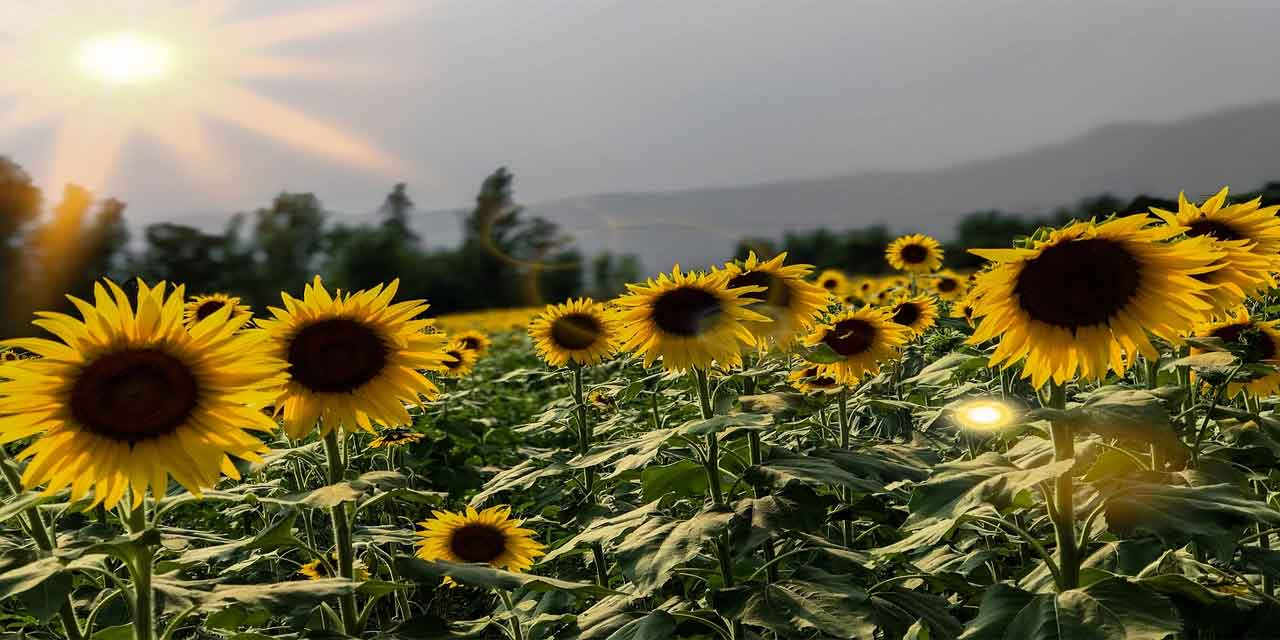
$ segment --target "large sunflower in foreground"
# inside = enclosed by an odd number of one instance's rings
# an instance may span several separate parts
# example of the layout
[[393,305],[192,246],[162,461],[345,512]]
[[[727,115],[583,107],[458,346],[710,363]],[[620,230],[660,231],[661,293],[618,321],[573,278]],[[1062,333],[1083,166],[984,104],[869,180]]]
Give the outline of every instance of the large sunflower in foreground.
[[754,335],[783,347],[792,343],[806,330],[815,324],[817,315],[828,306],[828,291],[805,280],[812,270],[812,266],[803,264],[785,265],[786,252],[764,262],[759,261],[755,253],[751,252],[744,263],[733,262],[726,264],[725,269],[730,275],[727,286],[731,289],[750,286],[764,287],[763,291],[743,295],[754,300],[750,308],[770,318],[773,322],[763,323],[749,322],[748,326]]
[[762,286],[727,288],[729,273],[722,271],[712,273],[682,272],[677,264],[670,275],[662,274],[656,281],[651,279],[645,284],[627,284],[629,293],[618,298],[614,303],[620,308],[616,316],[621,325],[621,348],[643,356],[646,367],[661,357],[664,369],[671,371],[684,371],[691,367],[709,367],[714,361],[727,367],[741,363],[741,347],[757,344],[745,322],[770,322],[769,318],[747,308],[755,299],[745,295],[762,291]]
[[1145,215],[1132,215],[1101,223],[1081,222],[1051,232],[1046,239],[1035,241],[1030,248],[970,250],[994,263],[976,282],[974,292],[982,302],[974,311],[980,322],[969,343],[999,340],[989,365],[1008,367],[1025,358],[1023,373],[1037,389],[1050,379],[1062,384],[1079,373],[1087,379],[1100,380],[1110,368],[1121,374],[1139,353],[1153,360],[1159,355],[1147,337],[1147,331],[1176,344],[1212,306],[1202,297],[1212,286],[1195,277],[1216,268],[1211,264],[1223,254],[1213,249],[1209,238],[1194,238],[1174,243],[1164,241],[1183,233],[1184,228],[1173,226],[1148,227],[1152,220]]
[[1198,279],[1218,286],[1209,292],[1217,313],[1222,315],[1240,305],[1246,299],[1277,285],[1273,274],[1280,269],[1280,218],[1275,217],[1280,206],[1260,207],[1260,199],[1224,207],[1229,190],[1225,187],[1200,205],[1189,202],[1184,193],[1179,194],[1177,213],[1153,208],[1152,212],[1170,225],[1185,228],[1187,237],[1212,237],[1216,248],[1225,253],[1219,260],[1220,268],[1200,275]]
[[912,337],[920,335],[935,325],[938,314],[937,304],[930,295],[919,295],[914,297],[900,296],[889,306],[893,322],[908,329]]
[[560,367],[573,363],[585,366],[595,365],[612,355],[615,351],[619,325],[603,304],[598,303],[589,298],[582,298],[555,305],[548,305],[544,311],[531,322],[528,331],[538,355],[551,366]]
[[[480,563],[517,573],[530,569],[537,557],[544,555],[545,546],[532,539],[536,532],[521,527],[523,521],[510,518],[510,506],[496,506],[480,511],[468,506],[463,514],[436,510],[433,519],[418,523],[424,528],[415,534],[420,537],[416,556],[424,560],[460,563]],[[445,578],[445,584],[453,584],[452,580]]]
[[391,303],[398,288],[398,280],[366,290],[331,296],[317,276],[312,284],[306,286],[301,300],[282,292],[283,308],[269,308],[274,318],[259,320],[257,325],[270,336],[279,357],[287,362],[289,379],[275,405],[283,410],[284,428],[291,438],[302,438],[318,423],[323,434],[334,428],[374,430],[374,422],[387,426],[403,425],[412,422],[404,403],[419,403],[421,398],[434,399],[438,394],[438,388],[418,371],[441,370],[447,357],[440,351],[445,339],[444,334],[424,332],[434,321],[418,318],[429,306],[420,299]]
[[182,326],[184,289],[179,286],[166,293],[164,282],[152,288],[139,280],[135,305],[119,286],[111,282],[94,285],[94,304],[72,298],[84,320],[60,313],[40,312],[34,323],[59,339],[27,338],[6,341],[5,346],[23,349],[39,357],[5,362],[0,369],[0,444],[36,437],[17,457],[30,460],[21,479],[27,488],[46,483],[45,494],[69,487],[73,501],[93,490],[93,504],[118,505],[128,489],[135,506],[141,503],[149,486],[154,495],[164,495],[170,476],[194,495],[216,483],[220,473],[239,478],[230,456],[255,462],[267,447],[248,430],[273,431],[276,424],[259,410],[270,403],[283,379],[284,363],[273,357],[262,335],[241,332],[230,307],[223,308],[189,331]]
[[835,269],[828,269],[821,272],[816,279],[816,285],[834,296],[839,296],[848,288],[848,277],[842,272]]
[[842,384],[855,384],[867,375],[877,373],[882,363],[896,357],[909,336],[908,329],[893,322],[891,310],[867,307],[857,310],[847,310],[833,316],[828,324],[819,326],[805,341],[806,346],[826,345],[841,358],[838,362],[823,365],[818,369],[821,375],[834,378]]
[[470,350],[476,353],[478,357],[483,357],[492,346],[492,341],[487,334],[478,330],[472,329],[451,334],[454,341],[460,343],[463,348]]
[[212,294],[192,296],[185,306],[183,319],[184,325],[189,328],[225,307],[232,307],[232,320],[238,320],[241,327],[249,322],[252,317],[252,310],[246,305],[242,305],[240,298],[221,293],[212,293]]
[[923,274],[935,271],[941,266],[944,255],[942,248],[935,239],[921,234],[914,234],[901,237],[890,243],[886,249],[886,259],[894,269],[911,273]]
[[[1276,329],[1277,321],[1253,321],[1244,309],[1238,309],[1225,320],[1200,324],[1195,331],[1197,336],[1219,338],[1248,362],[1268,364],[1274,366],[1280,365],[1280,331]],[[1231,383],[1227,392],[1232,396],[1244,393],[1257,397],[1274,396],[1280,389],[1280,372],[1274,372],[1244,383]],[[1201,353],[1200,349],[1193,349],[1192,353]]]

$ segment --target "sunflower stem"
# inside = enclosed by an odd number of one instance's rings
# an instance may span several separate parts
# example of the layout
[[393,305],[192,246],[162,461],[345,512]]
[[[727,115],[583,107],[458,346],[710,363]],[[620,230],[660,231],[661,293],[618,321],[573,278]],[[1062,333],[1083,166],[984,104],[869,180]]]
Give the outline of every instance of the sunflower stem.
[[[1166,464],[1163,450],[1154,440],[1149,446],[1149,450],[1152,470],[1158,472],[1162,471]],[[1154,390],[1158,388],[1158,379],[1159,369],[1158,360],[1145,359],[1146,365],[1146,385],[1149,390]]]
[[[1056,504],[1054,522],[1057,544],[1058,566],[1060,571],[1059,592],[1079,588],[1080,566],[1075,527],[1074,486],[1072,473],[1068,469],[1055,479],[1054,499]],[[1056,462],[1074,459],[1074,443],[1070,426],[1060,421],[1051,423],[1051,432]],[[1048,403],[1049,408],[1061,410],[1065,409],[1066,395],[1065,384],[1050,382]]]
[[[45,552],[51,552],[55,549],[56,539],[49,531],[37,507],[32,506],[24,511],[27,527],[38,548]],[[83,634],[76,617],[70,593],[65,598],[59,610],[59,617],[69,640],[83,640]],[[0,468],[13,495],[18,496],[22,491],[21,475],[12,466],[4,449],[0,446]]]
[[[573,377],[572,392],[578,424],[579,442],[579,452],[585,455],[590,449],[593,437],[592,429],[589,419],[589,412],[585,400],[584,366],[574,361],[571,365]],[[602,545],[596,541],[591,547],[597,583],[604,588],[609,585],[609,569]],[[585,498],[588,508],[596,504],[595,481],[595,467],[589,467],[583,470]]]
[[[152,582],[154,551],[150,545],[142,544],[137,547],[137,554],[133,561],[126,563],[134,583],[134,606],[133,616],[134,640],[153,640],[156,636],[154,606],[154,596]],[[145,531],[147,527],[145,508],[145,499],[129,512],[128,525],[131,534],[137,535]]]
[[[837,403],[840,435],[840,449],[849,449],[850,443],[851,429],[848,408],[848,386],[842,384]],[[845,518],[841,523],[842,543],[846,548],[850,548],[853,542],[853,522]],[[850,491],[846,488],[841,488],[839,492],[842,500],[847,503],[850,499]]]
[[[338,557],[339,575],[348,580],[354,580],[354,558],[350,525],[346,503],[342,502],[330,508],[330,514],[335,536],[335,544]],[[346,470],[338,434],[339,429],[335,424],[325,434],[323,438],[328,466],[330,485],[343,482]],[[339,600],[340,610],[345,632],[349,635],[359,635],[358,624],[359,613],[354,592],[341,595]]]
[[524,635],[522,627],[515,609],[513,601],[509,593],[499,591],[498,594],[509,614],[510,632],[512,640],[524,640]]
[[[778,580],[777,566],[773,561],[776,557],[776,550],[771,532],[762,545],[762,549],[767,569],[766,582],[772,584]],[[763,464],[763,456],[761,438],[757,431],[748,431],[749,463],[753,466]],[[756,380],[754,376],[747,376],[744,381],[743,390],[745,395],[754,395],[756,391]],[[757,485],[754,489],[754,494],[757,500],[764,498],[768,495],[768,491],[763,487]]]
[[[720,509],[724,507],[724,498],[720,480],[719,457],[719,447],[717,433],[713,432],[706,435],[706,449],[704,461],[713,508]],[[714,409],[711,399],[710,386],[706,371],[695,366],[692,371],[703,419],[708,420],[714,416]],[[735,584],[729,546],[722,538],[717,537],[715,546],[720,568],[723,585],[728,588]],[[730,627],[730,639],[739,640],[745,637],[744,627],[739,620],[726,620]]]

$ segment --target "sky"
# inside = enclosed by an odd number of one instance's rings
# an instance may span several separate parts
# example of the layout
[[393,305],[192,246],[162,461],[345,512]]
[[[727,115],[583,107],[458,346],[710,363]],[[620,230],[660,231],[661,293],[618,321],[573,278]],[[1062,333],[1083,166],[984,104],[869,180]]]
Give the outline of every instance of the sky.
[[[1231,106],[1280,99],[1272,49],[1280,18],[1274,0],[1227,2],[979,1],[534,0],[364,1],[242,0],[174,3],[123,0],[109,11],[83,16],[74,2],[58,14],[47,3],[5,2],[20,18],[0,28],[0,44],[39,53],[40,64],[0,55],[0,76],[13,79],[0,93],[0,149],[46,184],[79,177],[58,169],[96,158],[113,158],[90,187],[129,202],[131,220],[218,224],[227,213],[259,207],[281,190],[315,192],[332,211],[351,216],[372,211],[395,182],[405,181],[420,210],[468,207],[482,178],[500,165],[514,171],[519,201],[536,202],[581,194],[735,185],[879,170],[935,168],[1055,142],[1117,121],[1165,121]],[[77,41],[123,31],[142,34],[178,51],[172,75],[148,87],[87,88],[95,80],[64,73],[83,49]],[[127,101],[126,115],[99,119],[96,100]],[[5,111],[39,112],[6,127]]]

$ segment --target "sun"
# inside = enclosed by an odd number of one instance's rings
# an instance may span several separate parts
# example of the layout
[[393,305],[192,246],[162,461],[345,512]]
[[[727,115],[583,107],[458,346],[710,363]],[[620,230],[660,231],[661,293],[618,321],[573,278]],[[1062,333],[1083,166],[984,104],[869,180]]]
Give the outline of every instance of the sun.
[[[158,143],[176,159],[180,168],[218,194],[244,181],[236,162],[215,125],[247,131],[307,155],[384,178],[422,173],[341,124],[331,122],[257,91],[258,81],[283,80],[345,87],[380,77],[377,64],[356,62],[336,37],[380,23],[390,23],[421,6],[408,0],[342,0],[281,11],[237,0],[210,2],[148,0],[143,11],[135,0],[104,0],[91,3],[24,3],[7,7],[0,31],[0,145],[9,138],[48,128],[47,154],[37,171],[42,181],[59,189],[71,181],[94,191],[111,187],[114,168],[137,137]],[[290,52],[289,44],[334,40],[331,54]]]
[[163,79],[172,72],[175,64],[175,51],[172,44],[144,33],[121,31],[96,36],[84,41],[76,51],[75,62],[78,68],[91,79],[110,85],[127,85],[153,82]]

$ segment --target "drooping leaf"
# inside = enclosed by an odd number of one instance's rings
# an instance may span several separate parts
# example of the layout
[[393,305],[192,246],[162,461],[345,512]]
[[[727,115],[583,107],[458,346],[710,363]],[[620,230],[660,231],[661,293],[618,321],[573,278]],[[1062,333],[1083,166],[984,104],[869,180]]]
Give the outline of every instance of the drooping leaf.
[[727,529],[734,516],[734,512],[709,510],[687,519],[679,519],[656,516],[646,519],[619,544],[613,552],[622,571],[631,582],[636,595],[646,595],[651,593],[672,577],[671,570],[693,558],[719,534]]
[[522,589],[529,591],[563,591],[581,595],[610,595],[618,592],[593,584],[580,583],[524,573],[515,573],[480,564],[461,564],[439,561],[426,561],[412,557],[396,557],[395,564],[398,572],[403,578],[434,586],[439,585],[443,578],[448,577],[461,584],[474,587],[507,591]]
[[1182,630],[1177,611],[1166,597],[1130,579],[1115,577],[1098,581],[1081,588],[1054,594],[1034,594],[1006,585],[993,585],[983,597],[979,615],[970,623],[961,640],[1161,640]]
[[638,527],[656,513],[660,503],[656,500],[638,508],[616,516],[594,521],[583,531],[540,559],[539,563],[548,563],[578,548],[597,543],[604,544],[613,542]]
[[514,491],[528,489],[540,480],[554,477],[569,471],[569,467],[565,464],[554,462],[549,464],[539,460],[530,459],[524,461],[512,468],[502,471],[486,482],[482,490],[475,495],[470,502],[470,506],[480,508],[490,499],[505,491]]
[[1073,460],[1065,460],[1027,469],[1019,467],[998,453],[987,452],[971,460],[964,460],[938,465],[929,479],[915,487],[909,505],[911,513],[906,525],[907,530],[927,525],[936,519],[956,518],[978,507],[989,506],[1000,508],[1010,504],[1016,493],[1066,472],[1072,467]]
[[855,475],[845,470],[829,459],[791,453],[781,449],[774,449],[763,463],[747,468],[743,475],[744,480],[753,485],[784,489],[794,484],[806,485],[812,487],[845,487],[856,492],[871,493],[883,491],[884,487],[881,483]]
[[1245,495],[1235,485],[1176,486],[1152,483],[1117,483],[1116,487],[1107,491],[1105,511],[1106,521],[1110,529],[1120,535],[1129,536],[1137,532],[1146,532],[1156,535],[1168,545],[1175,547],[1197,540],[1207,545],[1221,557],[1229,555],[1236,545],[1235,540],[1248,526],[1261,523],[1269,527],[1280,526],[1280,513],[1262,502]]
[[771,584],[751,584],[721,590],[715,594],[715,607],[728,618],[739,619],[748,624],[767,628],[785,638],[809,638],[816,632],[824,636],[845,639],[872,638],[876,631],[875,612],[868,594],[851,577],[834,575],[812,567],[803,567],[791,576]]

